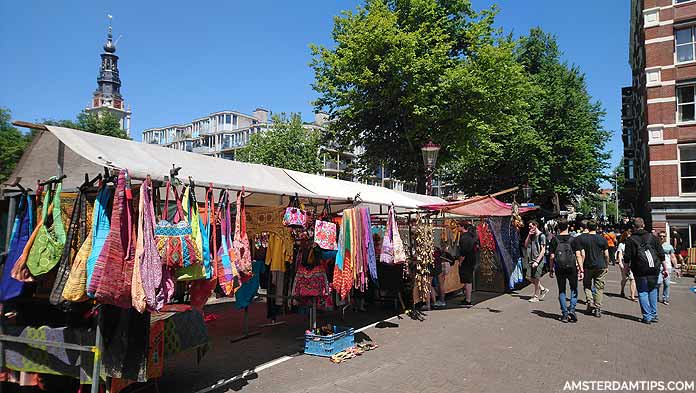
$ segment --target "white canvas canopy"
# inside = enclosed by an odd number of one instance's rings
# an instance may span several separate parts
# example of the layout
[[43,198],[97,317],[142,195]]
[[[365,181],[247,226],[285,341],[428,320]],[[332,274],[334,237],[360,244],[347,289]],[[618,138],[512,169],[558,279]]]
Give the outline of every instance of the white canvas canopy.
[[281,197],[297,195],[307,200],[330,199],[338,203],[352,201],[358,194],[365,203],[380,205],[393,205],[406,209],[415,209],[424,204],[445,203],[441,198],[396,191],[385,188],[309,174],[263,165],[221,159],[159,146],[131,141],[54,126],[45,126],[44,130],[38,134],[19,162],[11,178],[21,177],[26,186],[37,179],[45,180],[59,173],[69,175],[64,181],[64,189],[75,189],[83,182],[85,172],[92,177],[103,171],[103,167],[128,169],[132,179],[143,179],[149,175],[155,180],[163,181],[173,167],[181,167],[179,178],[185,181],[189,176],[199,185],[213,184],[215,188],[238,190],[243,188],[251,193],[247,201],[250,205],[281,205],[288,202]]

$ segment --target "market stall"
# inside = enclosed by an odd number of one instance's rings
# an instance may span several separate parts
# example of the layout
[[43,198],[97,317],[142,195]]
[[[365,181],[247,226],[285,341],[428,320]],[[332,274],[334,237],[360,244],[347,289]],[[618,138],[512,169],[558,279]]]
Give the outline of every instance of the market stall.
[[[225,160],[58,127],[18,123],[40,131],[12,173],[13,187],[3,187],[2,194],[10,199],[10,248],[2,279],[2,302],[18,315],[0,334],[1,352],[15,354],[3,364],[8,373],[49,373],[71,376],[86,384],[98,379],[144,381],[161,375],[162,361],[182,350],[197,349],[201,357],[207,344],[207,330],[200,311],[213,291],[252,300],[261,283],[269,283],[269,318],[283,308],[308,304],[315,314],[317,305],[344,304],[353,292],[362,292],[378,283],[376,264],[399,265],[405,263],[398,228],[392,223],[397,212],[415,208],[424,203],[443,203],[439,198],[427,197],[265,166]],[[389,247],[375,248],[371,208],[386,216]],[[37,305],[64,315],[56,317],[53,330],[41,327],[41,320],[30,320]],[[79,351],[95,354],[90,364]],[[58,348],[56,353],[46,352],[46,347]],[[45,181],[30,191],[38,179]]]

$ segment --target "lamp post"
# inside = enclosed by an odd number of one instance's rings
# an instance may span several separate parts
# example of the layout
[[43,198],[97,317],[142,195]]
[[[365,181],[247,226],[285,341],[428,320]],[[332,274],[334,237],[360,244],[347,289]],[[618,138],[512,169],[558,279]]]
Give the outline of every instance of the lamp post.
[[426,175],[426,195],[432,195],[432,179],[437,161],[438,156],[441,146],[430,141],[422,146],[421,149]]

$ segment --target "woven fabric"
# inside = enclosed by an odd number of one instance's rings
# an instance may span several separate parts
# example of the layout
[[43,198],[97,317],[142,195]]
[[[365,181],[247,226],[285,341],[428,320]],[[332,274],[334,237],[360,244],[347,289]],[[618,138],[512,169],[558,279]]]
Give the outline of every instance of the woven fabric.
[[101,303],[114,305],[121,308],[130,308],[132,304],[131,293],[131,284],[135,251],[131,202],[126,196],[127,170],[121,170],[119,174],[115,193],[111,218],[111,230],[107,237],[102,251],[95,265],[92,280],[89,284],[88,292],[93,293],[96,300]]
[[33,229],[34,219],[33,205],[32,198],[27,195],[21,197],[18,208],[19,214],[16,216],[12,231],[7,258],[3,267],[2,279],[0,281],[0,301],[4,302],[20,295],[23,289],[23,282],[19,281],[12,277],[12,271],[15,265],[22,255],[23,251],[29,240]]
[[53,221],[50,227],[46,225],[46,221],[39,227],[39,231],[28,257],[26,265],[32,275],[37,276],[47,273],[54,268],[60,259],[66,239],[66,235],[60,207],[61,198],[62,184],[58,183],[54,194],[51,212],[48,212],[47,206],[48,198],[44,199],[44,211],[47,211],[41,216],[45,217],[49,214],[52,214]]
[[68,308],[68,305],[62,295],[70,273],[73,258],[77,251],[85,240],[84,231],[87,210],[86,201],[86,197],[83,191],[79,190],[74,202],[65,242],[53,287],[52,288],[49,300],[52,305],[61,305]]
[[227,196],[225,196],[225,201],[221,205],[223,216],[221,220],[221,246],[217,254],[217,272],[218,282],[225,295],[232,296],[240,286],[239,274],[233,260],[233,251],[231,248],[230,230],[231,224],[231,220],[229,204],[227,200]]
[[363,230],[364,242],[366,245],[368,268],[369,268],[370,276],[375,284],[379,283],[376,261],[376,256],[374,244],[374,239],[372,235],[372,226],[370,216],[370,212],[369,208],[363,208],[362,211],[364,219],[363,220]]
[[250,245],[246,229],[246,212],[243,194],[244,190],[237,193],[237,212],[235,222],[235,229],[233,245],[235,260],[235,264],[239,272],[244,274],[251,275],[252,273],[252,266]]
[[317,297],[329,295],[329,286],[325,268],[321,265],[317,265],[310,269],[300,263],[297,267],[295,278],[292,290],[293,296],[310,297]]
[[92,280],[94,268],[98,259],[110,230],[110,218],[107,207],[112,196],[112,192],[108,187],[103,186],[98,193],[94,206],[92,230],[92,247],[87,262],[87,280],[86,284],[88,288]]
[[[47,213],[53,210],[53,205],[50,205],[46,211],[43,209],[35,228],[34,229],[29,237],[22,253],[17,260],[12,268],[12,272],[10,274],[15,280],[25,282],[32,282],[34,280],[27,266],[27,261],[29,257],[29,253],[33,247],[40,230],[43,225],[44,219]],[[43,201],[47,203],[47,200]]]
[[87,260],[91,252],[93,238],[92,234],[93,228],[88,234],[86,239],[80,248],[73,261],[68,278],[63,290],[62,296],[65,300],[73,302],[82,302],[89,299],[86,292],[87,274]]
[[338,250],[337,237],[337,229],[336,224],[327,221],[317,220],[315,222],[314,241],[320,248],[328,250]]
[[147,307],[146,297],[142,278],[141,269],[144,246],[144,212],[145,208],[144,203],[146,199],[145,194],[147,190],[146,182],[142,182],[140,189],[138,203],[138,218],[136,228],[136,232],[135,253],[131,283],[131,293],[132,305],[138,312],[143,313]]
[[[171,221],[166,218],[167,210],[166,203],[163,213],[163,217],[157,224],[155,230],[155,236],[157,239],[157,246],[163,264],[174,268],[198,264],[202,259],[198,248],[193,238],[193,232],[190,224],[184,218],[184,212],[175,186],[174,193],[177,205],[177,212]],[[168,182],[165,200],[168,203],[168,195],[171,184]]]

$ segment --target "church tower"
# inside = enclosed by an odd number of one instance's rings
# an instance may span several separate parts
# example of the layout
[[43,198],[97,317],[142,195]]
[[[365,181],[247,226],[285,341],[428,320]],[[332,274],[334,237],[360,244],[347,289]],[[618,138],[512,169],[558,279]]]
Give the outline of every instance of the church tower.
[[104,52],[101,55],[101,62],[97,79],[98,87],[94,92],[92,101],[90,107],[86,108],[87,112],[106,110],[116,116],[120,121],[122,129],[130,136],[130,129],[131,113],[130,108],[126,108],[123,98],[120,92],[121,82],[119,75],[118,64],[118,57],[115,53],[116,47],[113,41],[111,21],[113,16],[109,15],[109,23],[107,39],[103,47]]

